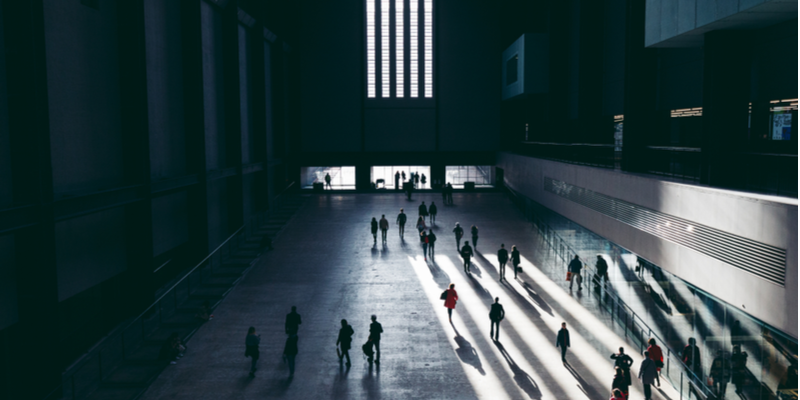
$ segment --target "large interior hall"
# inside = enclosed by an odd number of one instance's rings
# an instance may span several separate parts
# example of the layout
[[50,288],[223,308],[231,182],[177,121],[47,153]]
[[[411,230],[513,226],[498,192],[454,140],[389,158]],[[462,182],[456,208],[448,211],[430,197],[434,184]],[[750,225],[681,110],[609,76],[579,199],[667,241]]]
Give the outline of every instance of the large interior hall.
[[0,400],[390,399],[561,400],[798,400],[798,0],[9,0],[0,2]]

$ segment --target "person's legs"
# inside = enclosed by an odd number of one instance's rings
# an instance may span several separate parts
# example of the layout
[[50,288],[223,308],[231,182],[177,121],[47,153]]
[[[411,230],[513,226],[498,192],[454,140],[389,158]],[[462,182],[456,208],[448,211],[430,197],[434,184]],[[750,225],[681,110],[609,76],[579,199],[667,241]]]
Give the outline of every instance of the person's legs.
[[518,264],[516,263],[515,262],[513,266],[514,272],[514,277],[516,280],[517,276],[517,272],[518,274],[517,268]]
[[566,362],[565,357],[567,351],[567,347],[565,346],[561,346],[561,354],[562,362]]
[[579,291],[582,290],[582,277],[580,273],[576,274],[575,275],[576,282]]
[[343,354],[343,358],[346,358],[346,365],[349,366],[351,365],[351,362],[349,354],[349,349],[346,349]]
[[504,279],[505,269],[506,263],[501,261],[499,270],[500,280],[502,280]]
[[500,323],[500,321],[495,321],[494,324],[496,329],[495,330],[495,341],[499,341]]
[[377,341],[373,341],[373,342],[375,349],[375,362],[378,363],[379,363],[380,359],[380,342],[379,340]]
[[256,367],[258,359],[259,358],[258,355],[253,355],[255,356],[251,356],[251,368],[250,372],[251,374],[255,372],[257,369]]
[[473,236],[472,238],[473,248],[477,248],[477,243],[478,237]]
[[427,243],[423,243],[423,254],[425,259],[427,259],[428,249],[428,245]]
[[452,319],[452,313],[453,309],[452,308],[448,308],[448,315],[449,319]]
[[651,392],[651,384],[644,384],[643,383],[645,400],[650,400],[652,395]]

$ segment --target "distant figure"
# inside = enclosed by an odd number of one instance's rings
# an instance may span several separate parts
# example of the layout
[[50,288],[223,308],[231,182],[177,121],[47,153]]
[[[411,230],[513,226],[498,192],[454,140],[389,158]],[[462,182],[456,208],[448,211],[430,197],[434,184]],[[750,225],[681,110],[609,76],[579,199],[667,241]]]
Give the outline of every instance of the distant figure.
[[495,297],[495,303],[492,304],[489,316],[491,321],[490,338],[494,337],[494,341],[499,341],[500,323],[504,318],[505,313],[503,307],[499,302],[499,297]]
[[378,243],[377,242],[378,222],[374,216],[371,221],[371,232],[373,236],[374,240],[374,244]]
[[448,290],[443,293],[443,298],[445,301],[444,305],[448,310],[448,314],[450,322],[452,322],[452,311],[456,308],[456,304],[458,297],[457,293],[454,288],[455,284],[451,283]]
[[473,247],[477,250],[478,233],[478,229],[474,224],[471,228],[471,232],[472,238]]
[[423,201],[419,207],[418,206],[419,216],[424,217],[428,216],[428,211],[424,201]]
[[725,399],[726,393],[727,385],[731,378],[731,361],[726,358],[721,350],[718,350],[716,356],[712,362],[711,368],[709,374],[713,381],[713,389],[715,389],[716,394],[719,399]]
[[619,347],[619,353],[615,353],[610,356],[610,358],[615,360],[615,366],[620,368],[624,373],[626,380],[626,382],[630,387],[631,383],[630,367],[635,363],[631,357],[624,353],[624,347]]
[[407,221],[407,216],[404,212],[404,208],[401,208],[396,220],[396,223],[399,227],[399,234],[402,239],[404,235],[404,227]]
[[696,345],[696,338],[689,338],[687,346],[684,347],[683,352],[683,362],[696,376],[698,378],[702,377],[701,356],[700,349]]
[[442,184],[442,202],[445,206],[446,205],[448,204],[447,197],[447,186],[444,184]]
[[421,238],[423,249],[423,253],[425,261],[427,261],[428,248],[429,244],[429,239],[425,231],[421,231]]
[[607,285],[609,279],[608,274],[608,265],[603,256],[598,254],[597,259],[596,266],[597,274],[595,277],[596,284],[599,285],[600,281],[603,281],[604,286],[608,286]]
[[395,188],[396,192],[398,190],[400,190],[400,173],[398,172],[396,172],[394,176]]
[[159,354],[159,359],[167,361],[171,364],[176,364],[176,361],[182,357],[184,352],[186,348],[183,344],[181,339],[178,333],[172,333],[165,341],[163,344]]
[[418,186],[420,181],[420,177],[419,172],[416,172],[414,175],[414,186],[416,187]]
[[431,202],[431,203],[428,209],[428,212],[430,216],[430,220],[432,224],[435,224],[436,215],[438,211],[436,206],[434,202]]
[[626,400],[627,398],[628,397],[624,396],[620,389],[614,389],[613,392],[613,396],[608,400]]
[[578,255],[576,254],[573,259],[568,265],[568,269],[571,274],[570,283],[569,287],[571,290],[573,286],[573,282],[576,282],[578,287],[578,291],[582,290],[582,284],[581,270],[583,266],[580,260]]
[[[657,375],[657,368],[654,361],[649,357],[649,352],[645,351],[644,354],[645,358],[640,364],[638,376],[642,383],[643,384],[645,400],[651,400],[652,396],[651,387]],[[724,395],[719,398],[724,398]]]
[[211,314],[211,309],[209,301],[204,301],[200,308],[195,316],[198,319],[204,322],[206,322],[212,319],[213,319],[213,314]]
[[515,245],[513,245],[512,248],[511,256],[512,264],[514,272],[514,276],[515,280],[517,278],[518,268],[519,264],[521,263],[520,258],[520,254]]
[[561,328],[558,332],[556,342],[556,347],[561,347],[561,354],[562,362],[567,363],[565,358],[567,350],[570,346],[570,339],[569,332],[566,327],[566,323],[562,321]]
[[464,262],[464,267],[465,273],[470,273],[471,259],[474,255],[473,249],[470,247],[469,242],[465,242],[465,243],[461,250],[461,255]]
[[402,176],[401,174],[402,178],[402,181],[405,182],[406,180],[406,175],[404,171],[401,172]]
[[286,315],[285,324],[285,330],[286,334],[290,336],[298,334],[299,326],[302,323],[300,314],[296,313],[296,306],[292,306],[290,313]]
[[253,377],[255,376],[257,362],[260,356],[259,348],[260,340],[260,335],[256,335],[256,330],[254,327],[250,327],[246,336],[245,346],[246,345],[245,357],[251,357],[251,363],[250,376]]
[[383,216],[379,222],[379,226],[381,231],[382,237],[382,242],[385,243],[387,237],[387,233],[389,226],[388,220],[386,220],[385,215],[381,215]]
[[326,189],[330,188],[331,189],[332,189],[331,182],[331,177],[329,173],[326,173],[326,175],[324,179],[326,184]]
[[376,365],[380,364],[380,347],[381,335],[383,332],[382,326],[377,320],[377,316],[372,314],[371,319],[371,323],[369,329],[371,341],[375,348],[375,363]]
[[457,244],[457,250],[461,249],[460,248],[460,241],[463,236],[464,232],[463,228],[460,227],[459,223],[455,223],[455,227],[453,230]]
[[426,228],[425,222],[423,217],[421,215],[416,222],[416,227],[418,230],[418,236],[420,236],[420,240],[422,241],[421,237],[422,233]]
[[507,251],[504,246],[504,244],[501,244],[501,248],[498,251],[497,256],[499,264],[499,279],[500,281],[504,280],[505,268],[509,256]]
[[629,385],[622,369],[618,367],[615,367],[615,374],[612,383],[612,390],[617,390],[621,391],[624,396],[623,399],[627,398],[629,395]]
[[434,250],[436,239],[437,239],[435,234],[434,234],[433,230],[430,230],[427,236],[428,240],[428,244],[429,256],[433,259],[435,251]]
[[414,187],[413,182],[409,182],[411,183],[406,187],[407,198],[408,200],[412,200],[412,193],[414,189]]
[[427,179],[425,175],[426,174],[422,174],[421,178],[420,179],[421,183],[421,187],[424,188],[426,184],[427,180]]
[[737,394],[741,394],[747,379],[747,373],[748,375],[746,364],[747,364],[748,354],[741,351],[741,345],[738,344],[733,346],[733,349],[731,357],[732,377],[732,382],[735,386],[735,390]]
[[449,204],[452,205],[453,205],[453,191],[454,191],[453,187],[451,183],[448,183],[447,186],[447,199]]
[[660,387],[660,377],[659,377],[661,369],[664,367],[663,357],[663,353],[660,347],[656,343],[656,341],[653,337],[648,340],[649,347],[648,345],[647,352],[650,357],[654,362],[656,366],[658,374],[657,373],[656,378],[657,386]]
[[295,370],[295,359],[298,352],[298,337],[295,333],[294,335],[290,335],[287,339],[283,353],[289,368],[290,373],[289,378],[293,377]]
[[353,328],[349,325],[345,319],[341,319],[341,326],[336,343],[340,348],[339,356],[340,364],[345,357],[347,359],[345,366],[350,367],[351,365],[351,361],[349,351],[351,349],[352,339],[354,332]]

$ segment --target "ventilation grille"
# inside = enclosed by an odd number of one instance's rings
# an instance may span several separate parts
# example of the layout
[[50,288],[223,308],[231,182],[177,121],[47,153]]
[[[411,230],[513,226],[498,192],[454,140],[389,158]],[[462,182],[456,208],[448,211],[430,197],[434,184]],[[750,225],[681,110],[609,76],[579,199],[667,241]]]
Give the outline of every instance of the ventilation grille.
[[784,286],[785,278],[785,250],[690,221],[601,194],[554,179],[545,176],[544,185],[545,190],[601,213],[640,230],[660,238],[686,247],[736,267],[777,285]]

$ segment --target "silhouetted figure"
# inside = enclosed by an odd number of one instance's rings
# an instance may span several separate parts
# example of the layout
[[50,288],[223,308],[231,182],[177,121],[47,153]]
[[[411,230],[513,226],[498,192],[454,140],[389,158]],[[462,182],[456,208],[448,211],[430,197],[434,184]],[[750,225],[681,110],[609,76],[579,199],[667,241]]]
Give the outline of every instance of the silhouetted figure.
[[718,350],[716,356],[712,362],[711,368],[709,374],[713,381],[713,387],[718,398],[724,399],[726,394],[727,385],[731,378],[731,361],[725,357],[722,350]]
[[371,232],[373,236],[374,240],[374,244],[378,243],[377,242],[378,222],[374,216],[371,221]]
[[377,316],[372,314],[371,319],[371,323],[369,328],[370,336],[373,345],[375,349],[375,363],[380,365],[380,347],[381,335],[383,332],[382,326],[377,320]]
[[401,172],[402,180],[404,183],[406,180],[406,175],[404,171]]
[[286,334],[290,336],[298,334],[299,326],[302,323],[300,314],[296,313],[296,306],[292,306],[290,313],[286,315],[285,324],[285,330]]
[[511,259],[514,272],[514,277],[516,280],[518,272],[518,267],[521,263],[520,258],[520,254],[515,245],[512,246]]
[[398,172],[396,172],[394,176],[395,188],[396,192],[400,190],[400,173]]
[[456,308],[456,304],[458,297],[457,293],[454,288],[455,284],[451,283],[446,291],[442,295],[442,299],[445,300],[444,306],[448,309],[448,313],[449,321],[452,322],[452,311]]
[[374,351],[373,348],[373,344],[371,336],[369,336],[367,342],[362,345],[362,349],[363,353],[367,356],[367,360],[370,365],[370,369],[373,362]]
[[419,207],[418,206],[419,216],[424,218],[424,217],[428,216],[428,211],[424,201],[423,201]]
[[256,330],[254,327],[250,327],[246,336],[245,344],[246,346],[245,357],[251,357],[251,363],[250,376],[254,377],[257,369],[256,365],[258,360],[260,356],[259,346],[260,342],[260,335],[256,335]]
[[423,173],[420,179],[421,183],[421,187],[424,188],[427,182],[427,178],[426,177]]
[[748,356],[747,352],[741,352],[741,345],[734,345],[731,357],[732,378],[732,382],[735,386],[736,394],[741,394],[747,379],[747,367],[746,367]]
[[472,238],[473,247],[477,250],[478,233],[478,229],[474,224],[471,228],[471,232]]
[[556,347],[561,347],[561,354],[562,362],[566,362],[565,355],[566,357],[567,350],[570,346],[570,339],[569,332],[566,327],[566,323],[562,321],[561,328],[558,332],[556,340]]
[[414,186],[412,181],[410,184],[405,186],[408,200],[412,200],[412,193],[414,189]]
[[497,256],[499,264],[499,279],[500,281],[504,280],[505,271],[505,267],[509,257],[508,252],[505,248],[503,243],[498,251]]
[[577,282],[576,283],[578,287],[578,291],[582,291],[582,283],[581,270],[583,266],[580,260],[578,255],[575,255],[572,261],[568,264],[568,269],[571,274],[570,283],[569,287],[571,290],[573,286],[573,282]]
[[692,338],[689,338],[688,343],[683,350],[683,360],[684,364],[688,367],[689,371],[692,371],[696,376],[697,379],[702,378],[702,373],[701,358],[700,349],[696,345],[696,339]]
[[603,281],[604,286],[608,286],[607,285],[609,279],[608,274],[608,264],[602,256],[598,254],[597,257],[596,267],[597,273],[595,277],[596,284],[599,285],[600,281]]
[[626,378],[625,379],[624,373],[621,368],[615,366],[615,374],[612,383],[612,391],[616,389],[620,391],[624,394],[623,398],[627,398],[629,394],[629,385]]
[[463,228],[461,227],[460,227],[459,223],[456,223],[453,232],[455,234],[455,238],[457,243],[457,250],[459,250],[461,246],[460,245],[460,241],[463,236],[464,232]]
[[324,179],[325,180],[326,188],[327,189],[332,189],[331,182],[331,177],[329,173],[326,173],[326,175]]
[[422,241],[421,237],[422,233],[426,228],[425,221],[424,223],[424,219],[421,215],[416,222],[416,227],[418,230],[418,236],[420,237],[420,241]]
[[447,199],[449,204],[452,205],[453,205],[453,193],[454,189],[451,183],[448,183],[447,186]]
[[442,184],[442,202],[445,206],[446,205],[448,204],[447,197],[447,192],[448,192],[446,184]]
[[472,247],[470,247],[469,242],[465,242],[465,243],[461,250],[461,255],[464,262],[464,269],[466,273],[470,273],[471,259],[474,255]]
[[209,301],[204,301],[195,317],[199,320],[206,322],[212,319],[213,319],[213,314],[211,314],[211,309]]
[[289,368],[290,373],[289,377],[293,377],[295,370],[295,359],[298,352],[298,337],[295,333],[294,335],[290,335],[287,339],[284,350],[284,355]]
[[431,202],[431,203],[428,209],[428,212],[430,216],[430,220],[432,224],[435,224],[436,215],[438,211],[438,210],[434,202]]
[[424,230],[422,233],[421,231],[421,241],[422,243],[424,260],[427,261],[429,243],[429,239],[428,236]]
[[663,357],[663,353],[660,347],[656,343],[656,341],[653,337],[648,340],[649,347],[648,345],[647,352],[650,357],[654,362],[656,366],[658,374],[656,376],[656,381],[659,388],[660,386],[660,377],[659,377],[661,369],[664,367]]
[[419,186],[420,178],[419,172],[416,172],[414,175],[414,186],[417,187]]
[[433,259],[435,252],[435,243],[437,238],[433,231],[434,230],[430,230],[427,236],[428,240],[428,244],[429,256]]
[[499,297],[495,297],[495,303],[492,304],[489,316],[491,321],[490,338],[494,337],[494,341],[499,341],[500,323],[504,318],[505,314],[503,307],[499,302]]
[[638,376],[642,383],[644,391],[645,400],[651,400],[652,395],[651,391],[651,387],[655,380],[658,374],[657,372],[657,368],[654,361],[649,357],[649,352],[645,351],[644,354],[645,358],[640,364]]
[[379,226],[381,231],[382,238],[382,242],[385,243],[387,239],[387,233],[389,226],[388,220],[386,220],[385,215],[381,215],[383,216],[379,222]]
[[631,385],[630,367],[631,367],[634,361],[631,357],[624,353],[624,347],[619,347],[619,353],[615,353],[610,356],[610,358],[615,360],[615,366],[620,368],[623,372],[626,378],[626,384]]
[[402,239],[404,236],[404,227],[407,221],[407,216],[404,212],[404,208],[401,208],[396,220],[396,223],[399,227],[399,234]]
[[351,366],[351,361],[349,351],[351,349],[352,339],[354,332],[353,328],[349,325],[345,319],[342,319],[341,322],[341,328],[340,328],[336,344],[340,347],[340,351],[338,355],[341,363],[342,359],[346,357],[346,366],[349,367]]

